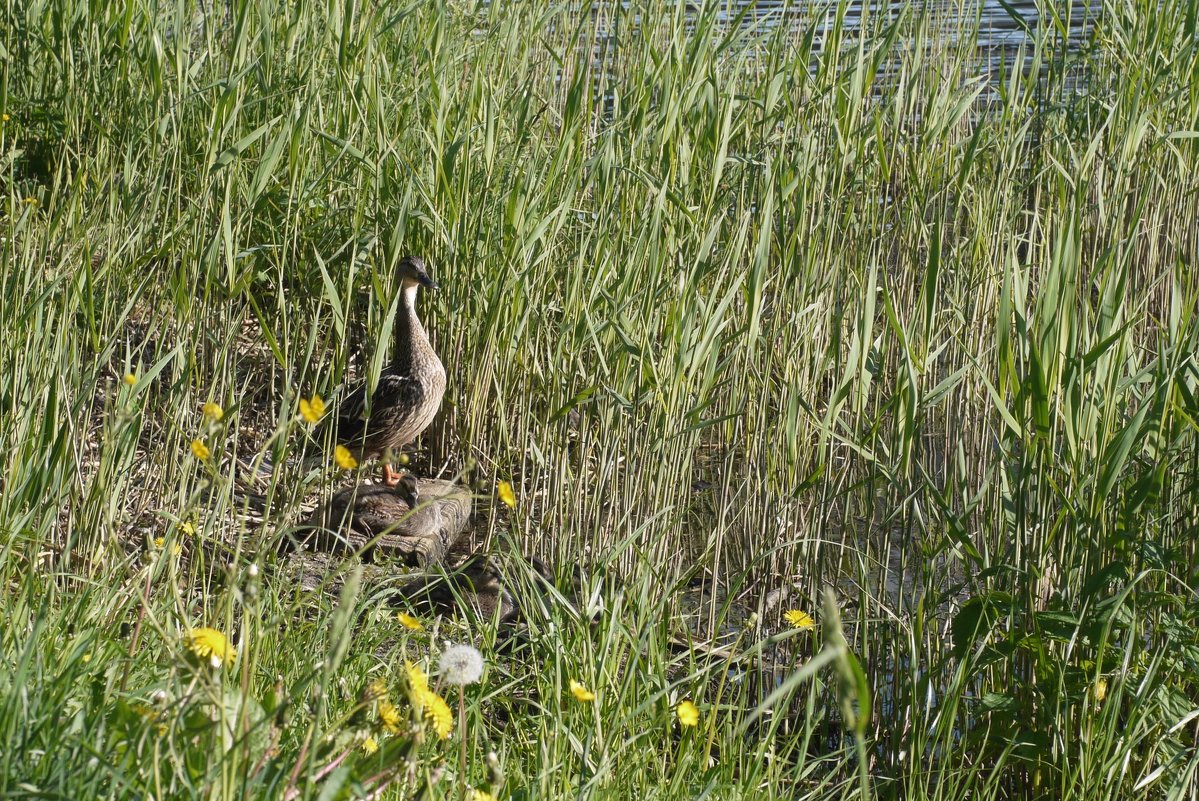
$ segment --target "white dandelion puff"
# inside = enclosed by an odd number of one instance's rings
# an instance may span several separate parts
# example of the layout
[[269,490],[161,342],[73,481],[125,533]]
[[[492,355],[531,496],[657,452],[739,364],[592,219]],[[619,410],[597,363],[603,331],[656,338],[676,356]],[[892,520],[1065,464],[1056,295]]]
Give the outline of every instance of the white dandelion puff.
[[475,648],[469,645],[462,644],[449,647],[442,654],[439,661],[440,676],[448,683],[454,685],[464,685],[476,683],[482,676],[484,661],[480,652]]

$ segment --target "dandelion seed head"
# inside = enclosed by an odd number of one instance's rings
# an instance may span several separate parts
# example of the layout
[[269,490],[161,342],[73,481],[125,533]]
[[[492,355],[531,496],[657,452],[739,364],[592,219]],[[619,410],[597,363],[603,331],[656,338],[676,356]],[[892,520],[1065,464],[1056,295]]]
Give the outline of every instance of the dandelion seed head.
[[459,644],[446,649],[442,654],[439,661],[440,676],[448,683],[454,685],[466,685],[476,683],[481,678],[484,666],[484,661],[480,652],[472,646],[464,644]]

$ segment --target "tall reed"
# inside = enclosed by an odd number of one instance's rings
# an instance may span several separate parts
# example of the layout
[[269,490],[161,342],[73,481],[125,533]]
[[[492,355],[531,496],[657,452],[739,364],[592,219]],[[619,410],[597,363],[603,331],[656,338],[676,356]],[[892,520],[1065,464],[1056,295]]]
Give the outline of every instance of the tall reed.
[[[493,661],[485,690],[468,708],[472,766],[496,749],[505,767],[504,795],[661,797],[1178,798],[1195,796],[1197,447],[1199,196],[1199,8],[1194,0],[1006,7],[1020,45],[996,52],[985,5],[811,3],[756,11],[728,3],[227,2],[11,0],[2,8],[0,400],[0,793],[171,797],[354,793],[350,772],[322,771],[316,744],[336,741],[341,704],[399,636],[380,605],[398,577],[361,588],[340,569],[313,595],[282,580],[274,546],[310,492],[290,458],[306,446],[296,402],[378,371],[397,258],[424,253],[444,291],[421,302],[451,380],[443,414],[420,442],[419,471],[514,483],[518,504],[509,514],[482,501],[476,544],[580,566],[605,609],[595,625],[561,607],[534,617],[530,660]],[[189,673],[174,661],[183,629],[206,621],[240,636],[239,699],[280,691],[275,761],[246,734],[267,719],[233,703],[242,738],[201,756],[187,720]],[[265,522],[249,516],[233,458],[276,465]],[[131,709],[161,688],[178,702],[165,739]],[[821,632],[787,634],[780,613],[791,606],[817,615]],[[700,730],[679,729],[670,709],[693,696],[704,713]],[[590,708],[571,702],[570,678],[597,691]],[[208,400],[225,409],[215,424],[200,413]],[[193,438],[212,451],[207,461],[189,455]]]

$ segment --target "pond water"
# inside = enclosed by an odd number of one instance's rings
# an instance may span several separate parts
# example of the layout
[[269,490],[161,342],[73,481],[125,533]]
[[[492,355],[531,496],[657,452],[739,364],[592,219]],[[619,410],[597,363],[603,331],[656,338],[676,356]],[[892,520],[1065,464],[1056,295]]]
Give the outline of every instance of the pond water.
[[[1043,33],[1057,52],[1077,50],[1085,44],[1102,10],[1102,0],[1070,0],[1039,2],[1024,0],[890,0],[883,2],[850,2],[842,19],[843,31],[850,37],[865,24],[876,30],[907,7],[909,13],[927,14],[934,27],[943,30],[942,42],[953,42],[963,29],[975,32],[978,76],[993,84],[1018,61],[1026,74],[1030,69],[1035,41]],[[837,7],[835,0],[714,0],[720,11],[715,12],[716,24],[726,30],[735,24],[747,34],[770,35],[782,27],[805,32],[815,25],[818,31],[833,24]],[[645,22],[635,3],[623,2],[624,14],[614,14],[608,8],[594,12],[597,22],[592,43],[594,62],[600,68],[618,61],[621,37]],[[702,2],[687,2],[686,13],[689,21],[696,21],[707,5]],[[1075,88],[1081,81],[1073,74],[1067,78],[1066,88]],[[818,33],[813,44],[814,53],[820,53],[824,46]],[[887,66],[883,64],[881,80],[884,84]],[[984,91],[983,103],[993,98]]]
[[[851,31],[861,26],[863,12],[870,16],[894,15],[904,6],[922,7],[930,16],[946,20],[979,19],[979,49],[998,49],[1011,52],[1028,43],[1033,33],[1043,26],[1060,26],[1072,44],[1084,41],[1090,21],[1102,12],[1102,0],[1074,0],[1040,3],[1028,0],[927,0],[923,3],[891,0],[887,2],[851,2],[845,16],[845,27]],[[743,27],[754,26],[765,29],[782,25],[801,26],[814,17],[832,15],[836,5],[825,0],[731,0],[723,3],[717,21],[727,25],[741,17]],[[699,2],[690,2],[687,9],[692,17],[704,6]]]

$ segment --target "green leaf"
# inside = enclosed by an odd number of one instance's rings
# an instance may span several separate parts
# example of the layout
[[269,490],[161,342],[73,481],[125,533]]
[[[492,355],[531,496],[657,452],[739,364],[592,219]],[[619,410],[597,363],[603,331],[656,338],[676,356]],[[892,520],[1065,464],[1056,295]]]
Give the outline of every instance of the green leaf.
[[1020,703],[1015,697],[1006,694],[991,692],[984,694],[980,700],[980,706],[983,711],[990,712],[999,712],[1013,715],[1020,710]]
[[1011,597],[1005,593],[991,593],[971,598],[955,616],[951,624],[951,637],[954,655],[962,659],[977,641],[986,637],[994,627],[1000,615],[1000,607],[1005,607],[1010,604]]
[[1035,614],[1034,619],[1041,632],[1049,639],[1061,642],[1070,642],[1076,635],[1080,626],[1078,618],[1069,612],[1043,611]]
[[320,792],[317,797],[317,801],[331,801],[343,797],[342,791],[346,788],[347,783],[351,775],[350,768],[343,764],[329,774],[322,782]]
[[1122,472],[1130,451],[1141,435],[1141,429],[1152,404],[1144,404],[1135,416],[1106,448],[1101,461],[1101,469],[1095,494],[1096,504],[1101,505],[1107,502],[1108,496],[1112,491]]
[[234,161],[251,145],[267,132],[270,128],[280,117],[275,117],[274,119],[260,126],[248,135],[237,141],[233,146],[222,151],[216,159],[209,172],[213,174]]

